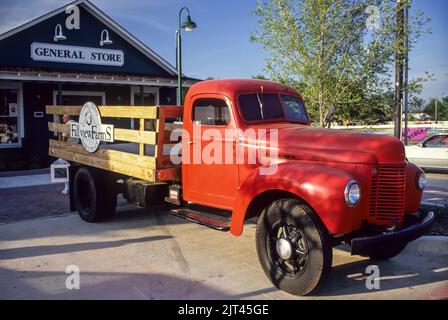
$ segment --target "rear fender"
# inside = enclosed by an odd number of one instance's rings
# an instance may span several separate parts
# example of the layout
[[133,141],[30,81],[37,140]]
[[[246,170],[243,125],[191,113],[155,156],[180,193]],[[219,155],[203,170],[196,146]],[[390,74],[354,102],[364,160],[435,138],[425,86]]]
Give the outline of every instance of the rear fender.
[[344,190],[347,183],[353,177],[344,171],[337,169],[323,166],[308,164],[283,163],[278,165],[278,169],[274,175],[264,175],[260,174],[260,167],[253,171],[239,188],[233,211],[230,231],[233,235],[238,236],[242,234],[244,221],[253,215],[248,210],[251,203],[257,196],[261,196],[266,192],[274,190],[282,191],[286,193],[292,194],[309,204],[319,217],[330,233],[335,234],[350,232],[361,222],[355,218],[359,217],[356,208],[350,208],[345,204],[344,195]]

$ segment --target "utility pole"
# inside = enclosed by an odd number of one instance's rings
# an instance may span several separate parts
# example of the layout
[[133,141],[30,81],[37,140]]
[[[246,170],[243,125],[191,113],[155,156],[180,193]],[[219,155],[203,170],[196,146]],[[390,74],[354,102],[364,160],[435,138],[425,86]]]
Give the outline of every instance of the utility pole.
[[408,125],[409,103],[408,77],[409,67],[409,4],[409,0],[405,0],[404,9],[405,31],[404,46],[405,52],[404,82],[404,145],[408,145]]
[[436,97],[435,102],[435,124],[438,124],[438,113],[437,115],[438,111],[438,100]]
[[397,26],[396,35],[396,50],[395,73],[395,92],[394,101],[395,103],[394,134],[395,137],[401,140],[402,134],[401,126],[402,118],[403,92],[403,71],[404,49],[404,9],[403,0],[397,0],[396,13],[396,22]]

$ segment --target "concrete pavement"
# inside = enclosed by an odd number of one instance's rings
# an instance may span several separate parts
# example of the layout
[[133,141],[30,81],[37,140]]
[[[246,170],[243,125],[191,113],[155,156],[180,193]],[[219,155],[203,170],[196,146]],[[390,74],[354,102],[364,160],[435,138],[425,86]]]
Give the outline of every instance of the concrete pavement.
[[26,175],[20,176],[0,177],[0,189],[17,188],[21,187],[38,186],[51,184],[50,174],[44,173],[46,174]]
[[423,199],[424,202],[430,204],[442,206],[448,206],[448,173],[426,173],[427,181],[427,186],[425,189]]
[[[131,207],[122,207],[114,220],[98,224],[87,224],[74,214],[4,224],[0,225],[0,299],[229,299],[299,299],[274,288],[264,275],[257,259],[254,240],[255,225],[251,223],[246,226],[243,236],[237,237],[178,219],[157,209],[135,209]],[[334,250],[334,269],[328,280],[317,295],[305,299],[448,299],[448,237],[430,237],[413,243],[399,256],[387,262],[374,263],[379,265],[381,278],[379,290],[367,290],[365,284],[365,269],[374,262],[360,257],[352,257],[343,248]],[[80,290],[66,290],[67,265],[77,265],[80,270]]]

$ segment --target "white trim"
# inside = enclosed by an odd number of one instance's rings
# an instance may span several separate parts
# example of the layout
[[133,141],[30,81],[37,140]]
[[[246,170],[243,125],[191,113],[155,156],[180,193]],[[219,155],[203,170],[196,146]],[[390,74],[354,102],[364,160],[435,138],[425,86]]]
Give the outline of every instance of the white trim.
[[0,41],[37,24],[65,11],[65,7],[72,5],[81,5],[90,13],[112,30],[118,34],[146,56],[156,63],[166,71],[172,75],[177,75],[176,69],[169,63],[127,31],[98,8],[87,0],[78,0],[52,11],[31,21],[4,33],[0,35]]
[[[147,86],[170,87],[177,87],[177,81],[174,80],[147,78],[142,77],[138,78],[115,77],[99,76],[91,75],[91,76],[75,74],[42,74],[35,72],[18,72],[0,71],[0,80],[29,81],[65,82],[79,83],[110,84],[133,85],[139,86],[142,85]],[[183,84],[184,87],[191,87],[196,81],[185,80]]]
[[22,83],[6,83],[0,82],[0,89],[14,89],[18,90],[17,104],[19,108],[18,121],[18,143],[10,144],[0,144],[0,149],[18,148],[22,148],[22,140],[25,136],[24,117],[23,94],[23,88]]

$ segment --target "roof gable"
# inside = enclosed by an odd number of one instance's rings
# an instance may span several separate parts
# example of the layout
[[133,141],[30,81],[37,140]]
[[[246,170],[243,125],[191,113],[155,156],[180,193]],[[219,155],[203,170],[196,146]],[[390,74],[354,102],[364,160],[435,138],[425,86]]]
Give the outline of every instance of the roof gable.
[[[83,72],[141,74],[160,77],[172,77],[176,75],[175,68],[138,40],[87,0],[79,0],[68,4],[78,6],[80,10],[80,30],[68,30],[65,26],[65,21],[69,15],[65,13],[65,9],[68,5],[60,8],[0,35],[0,64],[7,66],[37,68],[60,70],[74,70]],[[89,64],[77,61],[73,63],[55,63],[58,61],[37,61],[32,59],[32,47],[33,43],[45,44],[52,48],[56,47],[61,48],[77,47],[92,48],[99,50],[118,50],[123,52],[124,62],[122,66],[114,65]],[[63,41],[55,42],[53,38],[55,34],[55,28],[57,24],[61,24],[63,34],[68,38]],[[101,32],[107,29],[113,44],[100,47]],[[87,51],[84,55],[91,53]]]

